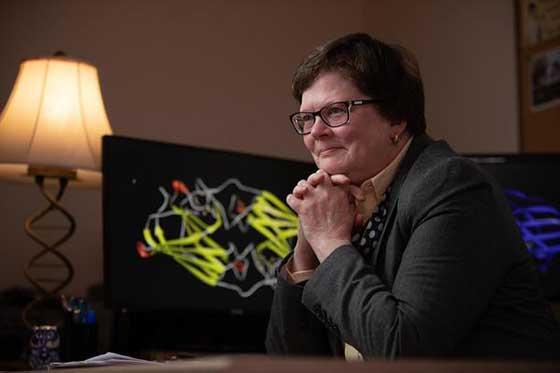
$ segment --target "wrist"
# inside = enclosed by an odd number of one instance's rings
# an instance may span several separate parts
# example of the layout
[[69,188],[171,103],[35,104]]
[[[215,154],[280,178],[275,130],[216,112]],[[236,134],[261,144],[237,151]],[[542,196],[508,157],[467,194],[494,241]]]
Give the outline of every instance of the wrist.
[[316,256],[314,255],[311,257],[304,256],[302,257],[295,252],[291,262],[291,271],[297,271],[314,270],[320,263]]
[[315,252],[320,263],[327,259],[328,256],[337,249],[343,246],[351,244],[350,240],[344,239],[329,239],[331,240],[326,240],[322,242],[317,243],[317,246],[312,246],[316,249]]
[[306,281],[311,278],[315,270],[316,269],[299,270],[295,270],[293,265],[294,261],[293,255],[286,263],[283,268],[286,275],[285,279],[286,278],[289,283],[296,284]]
[[299,271],[310,270],[314,269],[319,265],[319,261],[307,241],[303,245],[299,240],[295,247],[293,256],[291,261],[290,270],[295,271]]

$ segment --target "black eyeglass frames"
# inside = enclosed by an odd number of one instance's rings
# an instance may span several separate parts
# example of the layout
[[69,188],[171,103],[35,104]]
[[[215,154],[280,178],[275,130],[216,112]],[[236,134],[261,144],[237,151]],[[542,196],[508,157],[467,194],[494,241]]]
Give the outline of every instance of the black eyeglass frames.
[[358,100],[353,100],[330,103],[319,110],[315,112],[298,112],[294,113],[289,116],[291,123],[298,134],[303,135],[310,133],[318,115],[319,115],[325,124],[330,127],[338,127],[350,123],[350,111],[352,106],[356,106],[374,103],[382,101],[382,99],[360,99]]

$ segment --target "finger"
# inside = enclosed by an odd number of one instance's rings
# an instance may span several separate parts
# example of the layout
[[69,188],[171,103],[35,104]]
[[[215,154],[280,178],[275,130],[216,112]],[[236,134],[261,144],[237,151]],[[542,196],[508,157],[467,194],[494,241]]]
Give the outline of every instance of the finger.
[[365,196],[361,188],[351,184],[351,180],[345,175],[341,174],[337,174],[329,176],[334,185],[348,185],[349,191],[351,195],[352,195],[354,199],[361,201],[365,199]]
[[307,186],[304,184],[300,185],[296,185],[296,186],[293,190],[293,192],[292,192],[294,196],[300,199],[303,199],[308,190]]
[[330,177],[330,174],[325,171],[321,169],[318,170],[314,173],[320,175],[321,175],[325,177]]
[[351,184],[351,180],[345,175],[341,174],[333,174],[335,175],[331,175],[330,178],[333,184],[336,185],[347,185]]
[[326,174],[320,170],[310,175],[307,180],[309,184],[310,184],[315,187],[316,186],[321,183],[324,178],[325,178]]
[[286,197],[286,201],[289,207],[291,208],[299,214],[299,209],[300,211],[301,203],[304,202],[300,199],[291,194],[290,194]]
[[320,178],[320,183],[324,185],[327,185],[332,186],[333,184],[331,180],[330,175],[326,172],[322,170],[318,170],[316,173],[321,179]]
[[358,187],[354,185],[348,185],[349,191],[355,200],[361,201],[365,200],[365,195],[361,188]]
[[303,198],[303,197],[313,186],[307,182],[308,181],[303,179],[298,182],[294,188],[292,193],[295,195],[299,198]]
[[296,187],[300,187],[304,186],[308,188],[310,190],[311,190],[315,187],[310,183],[307,181],[309,180],[301,179],[296,185]]

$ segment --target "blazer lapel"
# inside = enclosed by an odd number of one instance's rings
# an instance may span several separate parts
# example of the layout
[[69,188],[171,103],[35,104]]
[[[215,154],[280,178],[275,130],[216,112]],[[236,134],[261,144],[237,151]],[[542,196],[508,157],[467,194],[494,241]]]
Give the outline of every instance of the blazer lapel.
[[405,181],[410,169],[418,157],[426,147],[434,141],[427,135],[423,134],[418,136],[414,137],[407,152],[402,161],[391,185],[391,190],[389,194],[389,198],[387,207],[388,213],[380,238],[379,244],[372,255],[373,260],[372,265],[376,268],[379,258],[380,252],[385,251],[386,243],[389,234],[394,224],[394,222],[399,193],[401,187]]

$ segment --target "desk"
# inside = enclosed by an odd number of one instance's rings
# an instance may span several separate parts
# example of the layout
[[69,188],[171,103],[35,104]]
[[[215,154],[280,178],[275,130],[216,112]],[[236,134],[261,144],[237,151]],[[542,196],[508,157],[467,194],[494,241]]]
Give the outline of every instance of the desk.
[[441,373],[464,373],[468,372],[493,373],[560,373],[560,362],[502,361],[482,361],[430,360],[406,360],[392,361],[347,362],[338,359],[322,358],[282,358],[259,355],[225,355],[209,358],[167,362],[161,365],[117,365],[109,367],[101,367],[57,370],[61,373],[104,373],[123,372],[128,373],[175,372],[201,373],[216,372],[239,373],[344,373]]

